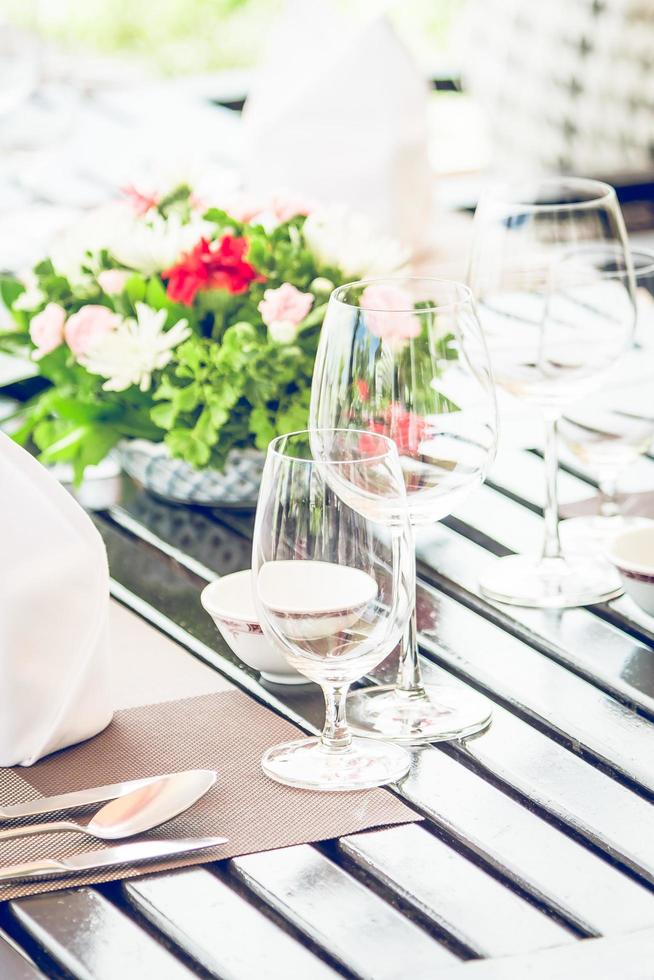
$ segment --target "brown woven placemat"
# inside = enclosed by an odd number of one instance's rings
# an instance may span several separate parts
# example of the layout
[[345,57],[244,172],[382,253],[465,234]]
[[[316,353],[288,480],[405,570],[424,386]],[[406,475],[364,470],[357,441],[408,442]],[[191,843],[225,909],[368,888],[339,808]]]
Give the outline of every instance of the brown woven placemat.
[[[239,691],[230,691],[118,711],[110,727],[91,740],[52,755],[31,767],[0,770],[0,802],[6,805],[113,782],[191,768],[216,769],[219,778],[208,794],[186,813],[137,839],[226,836],[230,843],[220,848],[144,864],[50,880],[0,885],[0,901],[54,889],[109,881],[277,848],[329,839],[379,826],[411,822],[422,818],[382,788],[352,793],[318,793],[286,787],[269,780],[260,769],[260,757],[269,746],[303,735],[297,728]],[[49,857],[60,857],[111,846],[80,834],[71,833],[0,842],[0,866]]]

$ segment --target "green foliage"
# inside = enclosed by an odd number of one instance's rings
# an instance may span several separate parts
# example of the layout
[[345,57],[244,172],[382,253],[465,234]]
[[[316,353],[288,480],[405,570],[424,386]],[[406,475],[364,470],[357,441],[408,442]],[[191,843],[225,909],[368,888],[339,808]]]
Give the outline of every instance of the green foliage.
[[157,402],[150,414],[152,421],[166,431],[165,441],[173,455],[183,458],[194,465],[222,467],[231,447],[252,445],[264,450],[275,435],[307,424],[309,395],[313,360],[299,346],[274,344],[269,340],[264,326],[241,321],[226,327],[219,345],[209,338],[193,337],[177,348],[177,363],[166,370],[154,395]]
[[[121,392],[104,390],[105,378],[88,372],[65,343],[38,360],[39,372],[51,385],[24,408],[16,439],[33,442],[45,463],[69,462],[80,480],[86,466],[99,462],[122,438],[139,437],[165,442],[172,454],[197,467],[223,467],[230,449],[256,447],[264,451],[273,436],[307,426],[311,375],[327,296],[315,292],[312,308],[291,345],[273,342],[257,308],[266,290],[290,283],[307,293],[316,277],[342,282],[340,270],[323,266],[305,243],[302,231],[305,219],[300,216],[267,232],[262,226],[243,224],[219,209],[210,209],[204,217],[215,226],[214,239],[229,234],[248,238],[247,259],[261,276],[245,292],[234,294],[225,289],[199,290],[191,307],[172,301],[160,275],[146,276],[132,269],[119,295],[109,295],[100,288],[97,278],[103,270],[121,267],[106,249],[85,256],[78,282],[72,283],[46,259],[34,268],[35,308],[25,311],[13,307],[26,288],[11,276],[0,279],[0,295],[14,317],[14,327],[0,335],[0,349],[31,352],[34,348],[29,336],[30,320],[50,302],[60,304],[67,317],[89,303],[104,305],[123,318],[135,318],[138,303],[167,313],[164,330],[185,319],[192,335],[175,349],[168,364],[153,373],[147,392],[134,385]],[[190,216],[191,189],[180,185],[158,202],[158,211],[164,218],[172,213],[186,221]]]

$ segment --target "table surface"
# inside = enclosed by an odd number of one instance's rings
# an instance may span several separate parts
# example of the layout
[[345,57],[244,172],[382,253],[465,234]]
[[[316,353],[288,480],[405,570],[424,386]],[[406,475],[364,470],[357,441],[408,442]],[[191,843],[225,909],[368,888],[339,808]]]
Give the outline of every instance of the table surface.
[[[305,845],[181,871],[13,901],[0,907],[0,977],[145,978],[254,978],[342,976],[386,980],[407,976],[440,980],[590,978],[651,978],[654,949],[654,654],[654,622],[625,597],[589,608],[550,612],[495,606],[479,596],[478,570],[495,555],[537,547],[541,526],[542,461],[538,453],[518,449],[500,456],[489,480],[454,516],[419,535],[419,624],[424,672],[429,679],[469,684],[494,701],[493,723],[486,733],[466,741],[415,749],[411,773],[396,790],[425,816],[425,823],[365,833],[317,846]],[[182,696],[233,684],[310,731],[322,721],[322,700],[317,688],[268,686],[231,654],[201,608],[198,594],[207,580],[249,566],[252,514],[170,506],[130,487],[122,504],[95,516],[109,552],[114,594],[114,640],[119,676],[130,664],[130,680],[117,692],[120,704]],[[595,491],[588,475],[561,471],[562,500],[582,499]],[[640,470],[654,482],[654,461],[644,459]],[[376,674],[377,681],[393,676],[389,661]]]
[[[0,903],[0,980],[29,980],[41,976],[98,980],[174,980],[196,976],[248,980],[347,976],[371,980],[571,980],[652,980],[654,957],[654,622],[625,597],[587,609],[548,612],[496,606],[479,596],[478,572],[494,555],[537,549],[541,530],[542,460],[536,451],[515,448],[500,455],[488,484],[472,496],[454,516],[419,536],[419,620],[423,666],[427,678],[471,685],[495,702],[490,730],[468,741],[415,749],[412,770],[397,791],[426,817],[424,823],[372,832],[316,846],[305,845],[177,872]],[[208,579],[249,566],[252,514],[173,507],[133,491],[121,505],[96,517],[109,551],[116,605],[113,610],[117,675],[130,678],[116,692],[119,705],[191,695],[233,684],[310,731],[322,721],[322,699],[315,688],[267,687],[228,650],[199,604],[199,592]],[[171,113],[169,93],[100,92],[86,88],[68,108],[43,151],[27,148],[3,208],[3,240],[11,261],[26,260],[79,211],[102,202],[113,187],[151,169],[161,117]],[[180,112],[214,171],[236,168],[238,135],[232,115]],[[587,473],[561,472],[561,500],[582,499],[595,491]],[[654,487],[654,460],[641,461],[642,486]],[[391,662],[377,673],[376,681],[393,678]]]

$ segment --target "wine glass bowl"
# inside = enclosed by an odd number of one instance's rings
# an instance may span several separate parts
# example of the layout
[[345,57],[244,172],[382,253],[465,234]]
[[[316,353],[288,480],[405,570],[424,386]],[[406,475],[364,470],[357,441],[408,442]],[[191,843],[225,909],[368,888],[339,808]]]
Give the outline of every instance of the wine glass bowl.
[[[312,384],[310,423],[314,428],[358,429],[365,433],[363,441],[382,435],[396,444],[406,493],[405,505],[412,527],[430,525],[450,513],[469,492],[482,482],[495,453],[497,428],[495,395],[485,343],[470,290],[461,283],[430,278],[402,277],[354,282],[337,288],[331,296],[322,330]],[[490,722],[490,703],[465,687],[441,689],[423,686],[420,673],[414,612],[402,645],[397,687],[376,687],[352,693],[348,708],[356,734],[414,743],[454,738],[480,730]],[[386,503],[385,514],[392,513],[392,504]]]
[[[651,338],[647,336],[647,307],[651,305],[654,286],[654,253],[641,249],[632,249],[631,254],[637,297],[637,339],[607,373],[600,388],[583,399],[565,408],[558,424],[559,437],[570,452],[597,481],[600,491],[599,514],[569,518],[561,523],[562,541],[565,549],[589,553],[604,553],[617,534],[653,525],[651,519],[633,515],[623,515],[618,500],[618,484],[621,473],[651,448],[654,438],[654,351]],[[595,262],[609,273],[620,275],[619,262],[615,262],[615,248],[596,249]]]
[[[556,426],[565,406],[601,387],[608,373],[632,340],[635,318],[633,267],[620,208],[613,188],[603,182],[574,178],[547,178],[539,181],[492,190],[480,200],[475,217],[468,282],[475,293],[497,383],[517,398],[540,406],[546,425],[545,448],[546,478],[545,537],[541,559],[518,555],[494,561],[481,581],[482,591],[492,599],[514,604],[558,608],[600,601],[620,593],[620,582],[608,563],[563,556],[558,531],[557,476],[558,463]],[[611,248],[611,265],[606,265],[604,249]]]
[[[404,486],[395,445],[381,435],[351,431],[340,433],[295,433],[277,438],[269,445],[256,515],[252,562],[255,602],[265,636],[297,671],[322,686],[326,701],[326,724],[322,736],[274,747],[265,754],[261,766],[270,777],[290,785],[323,790],[363,789],[399,779],[408,770],[409,756],[398,747],[352,740],[345,719],[345,698],[350,685],[387,658],[399,641],[409,615],[413,581],[411,543],[405,509],[398,502],[404,498]],[[381,497],[393,500],[392,520],[378,527],[370,501],[379,486]],[[309,450],[312,437],[321,445],[321,456],[315,459]],[[347,500],[337,491],[347,489]]]
[[[409,278],[393,280],[371,280],[347,284],[334,291],[325,320],[312,389],[311,417],[313,426],[355,427],[391,438],[397,447],[405,481],[411,523],[415,526],[431,524],[450,513],[457,499],[465,497],[471,488],[483,481],[496,446],[495,402],[485,346],[469,289],[462,284],[448,280]],[[374,309],[374,302],[392,304],[390,309]]]

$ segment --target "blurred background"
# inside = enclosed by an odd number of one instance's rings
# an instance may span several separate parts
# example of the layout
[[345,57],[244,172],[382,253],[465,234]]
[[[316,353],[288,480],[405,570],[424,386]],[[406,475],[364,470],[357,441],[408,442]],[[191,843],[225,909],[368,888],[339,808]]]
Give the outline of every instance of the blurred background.
[[59,231],[130,184],[146,191],[184,177],[213,200],[239,189],[287,189],[329,203],[357,206],[411,247],[415,260],[459,274],[467,246],[468,217],[486,176],[500,172],[565,172],[605,178],[618,186],[630,229],[646,238],[654,222],[654,3],[637,0],[411,0],[386,3],[361,0],[0,0],[0,268],[20,269],[46,250]]

